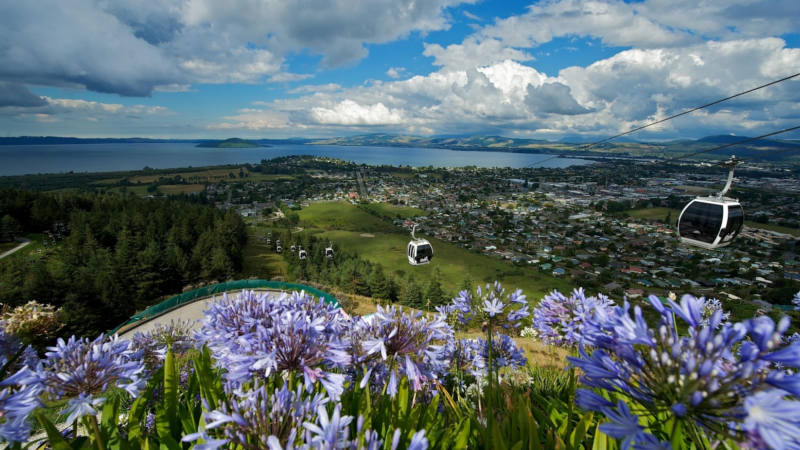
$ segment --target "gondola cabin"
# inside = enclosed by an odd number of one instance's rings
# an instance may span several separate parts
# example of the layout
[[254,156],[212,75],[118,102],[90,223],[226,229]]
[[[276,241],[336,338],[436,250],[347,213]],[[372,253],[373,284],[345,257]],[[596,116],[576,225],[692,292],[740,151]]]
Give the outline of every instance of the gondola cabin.
[[723,197],[698,197],[691,201],[682,211],[678,221],[678,233],[682,242],[709,249],[725,246],[731,243],[742,229],[744,218],[743,208],[737,200]]
[[293,252],[295,252],[297,249],[295,245],[291,245],[290,247],[290,251]]
[[738,200],[726,197],[725,196],[732,186],[735,166],[742,162],[733,155],[727,160],[719,164],[728,168],[729,172],[726,184],[716,196],[700,197],[694,199],[686,205],[679,216],[677,231],[682,242],[707,249],[712,249],[730,244],[741,231],[744,220],[744,211]]
[[333,258],[334,256],[334,251],[332,247],[326,247],[325,252],[325,256],[328,258]]
[[307,258],[307,254],[306,250],[300,249],[298,253],[298,256],[300,260],[304,260]]
[[420,265],[429,263],[433,257],[433,249],[429,241],[425,239],[416,239],[409,242],[407,249],[408,262],[412,265]]
[[276,252],[279,253],[283,252],[282,251],[282,247],[278,244],[276,248]]

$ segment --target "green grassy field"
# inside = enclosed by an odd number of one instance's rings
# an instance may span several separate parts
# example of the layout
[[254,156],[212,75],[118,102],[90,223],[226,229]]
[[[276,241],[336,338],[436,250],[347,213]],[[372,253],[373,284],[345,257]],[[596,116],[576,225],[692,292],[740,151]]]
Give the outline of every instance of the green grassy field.
[[158,187],[158,191],[166,195],[172,195],[186,193],[193,193],[202,192],[205,188],[205,184],[178,184],[176,185],[162,185]]
[[378,217],[374,216],[352,204],[345,202],[322,202],[313,204],[308,207],[298,211],[300,218],[300,226],[304,228],[317,228],[323,230],[338,230],[370,233],[395,231],[396,229],[391,223]]
[[[630,217],[655,220],[662,220],[671,212],[671,221],[677,221],[681,211],[677,209],[673,209],[661,207],[657,207],[655,208],[650,208],[630,210],[627,212]],[[757,228],[784,233],[796,236],[800,236],[800,229],[786,227],[778,225],[766,224],[745,220],[745,225],[752,228]]]
[[[409,274],[425,286],[438,267],[441,274],[442,287],[446,290],[454,293],[468,276],[475,284],[499,280],[509,289],[521,288],[530,300],[537,300],[553,289],[568,291],[574,287],[567,280],[557,279],[530,266],[519,267],[498,259],[468,251],[452,244],[434,239],[430,239],[434,247],[435,256],[431,263],[423,266],[412,266],[408,264],[405,251],[410,236],[395,227],[389,222],[371,215],[352,204],[342,202],[316,203],[299,211],[301,227],[323,239],[332,241],[340,249],[357,252],[361,257],[383,266],[386,271],[404,279]],[[381,205],[382,210],[392,216],[393,205]],[[398,207],[398,214],[404,210]]]
[[286,279],[287,268],[283,258],[265,245],[258,237],[264,234],[260,227],[249,227],[249,231],[248,241],[243,251],[243,257],[242,278],[249,278],[253,277],[263,279]]
[[359,207],[379,216],[392,220],[396,218],[409,218],[426,215],[426,211],[418,208],[394,205],[386,203],[371,203],[369,204],[359,205]]

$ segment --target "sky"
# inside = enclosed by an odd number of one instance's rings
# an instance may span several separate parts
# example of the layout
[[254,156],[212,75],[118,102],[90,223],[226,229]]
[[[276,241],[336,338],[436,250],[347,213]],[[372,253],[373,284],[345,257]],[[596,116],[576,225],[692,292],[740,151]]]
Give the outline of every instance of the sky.
[[[793,0],[647,0],[639,1],[367,0],[38,0],[0,2],[0,136],[44,136],[190,138],[259,138],[328,137],[375,133],[421,135],[488,135],[555,140],[602,138],[800,71],[800,2]],[[637,140],[652,141],[728,134],[752,136],[800,125],[800,76],[794,79],[630,135]],[[782,137],[800,140],[798,131]]]

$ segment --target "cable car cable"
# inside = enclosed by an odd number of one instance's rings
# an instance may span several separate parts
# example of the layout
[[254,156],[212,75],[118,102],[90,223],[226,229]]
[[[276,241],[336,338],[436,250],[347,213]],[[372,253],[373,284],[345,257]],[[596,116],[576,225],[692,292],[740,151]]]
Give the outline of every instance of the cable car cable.
[[793,78],[799,76],[800,76],[800,72],[795,74],[782,78],[730,96],[693,108],[684,111],[673,115],[638,127],[630,130],[610,137],[584,146],[579,148],[579,150],[584,150],[612,140],[632,133],[670,120],[690,113],[702,109],[727,101],[732,99],[761,89]]

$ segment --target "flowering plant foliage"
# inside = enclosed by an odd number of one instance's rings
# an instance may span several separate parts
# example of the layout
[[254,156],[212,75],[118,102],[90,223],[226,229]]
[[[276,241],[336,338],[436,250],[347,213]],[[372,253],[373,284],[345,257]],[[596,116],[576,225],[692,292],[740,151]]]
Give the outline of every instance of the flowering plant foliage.
[[28,418],[31,412],[40,406],[39,394],[42,390],[41,378],[37,372],[38,358],[30,346],[23,346],[17,337],[8,332],[4,321],[0,321],[0,442],[15,442],[23,440],[30,434],[31,425]]
[[[758,446],[759,442],[775,448],[800,446],[800,376],[775,369],[776,362],[791,368],[800,367],[800,343],[780,344],[790,322],[785,318],[776,324],[769,317],[761,316],[737,324],[722,323],[722,311],[717,309],[707,321],[704,317],[705,299],[684,295],[679,304],[670,299],[665,306],[655,295],[648,299],[660,317],[655,329],[647,325],[638,306],[631,311],[630,304],[613,308],[607,315],[593,315],[584,325],[578,356],[568,359],[583,372],[582,381],[586,386],[604,391],[614,402],[589,390],[580,390],[575,401],[583,408],[602,412],[613,421],[600,429],[630,444],[644,445],[658,440],[644,432],[632,410],[661,423],[674,416],[673,427],[683,427],[697,444],[704,434],[749,442]],[[676,317],[687,327],[687,333],[679,333]]]
[[163,362],[167,349],[170,348],[177,354],[182,354],[196,345],[192,335],[192,322],[181,320],[173,321],[168,324],[157,324],[150,330],[146,332],[137,332],[133,337],[131,341],[131,349],[135,351],[141,351],[143,360],[148,369],[153,369],[161,362]]
[[587,297],[583,289],[579,288],[572,291],[568,297],[556,290],[545,296],[534,309],[532,323],[534,328],[538,331],[539,339],[546,344],[568,346],[575,346],[581,341],[584,331],[585,323],[596,315],[603,318],[614,305],[613,301],[601,294]]
[[521,326],[523,320],[530,315],[527,301],[525,296],[519,288],[509,295],[498,281],[483,287],[478,286],[475,295],[465,290],[460,291],[458,296],[452,300],[450,304],[436,308],[438,313],[446,320],[453,325],[468,325],[475,320],[490,321],[494,324],[510,331]]
[[106,398],[102,396],[111,386],[119,387],[135,397],[147,382],[143,377],[144,365],[141,359],[141,353],[132,350],[129,341],[121,340],[115,335],[109,338],[101,335],[94,340],[83,338],[77,339],[73,336],[67,341],[59,338],[55,346],[49,347],[43,362],[42,373],[46,392],[51,399],[69,399],[68,406],[64,412],[70,415],[66,421],[71,422],[83,416],[97,414],[97,407],[103,404]]
[[211,349],[218,365],[228,370],[225,377],[234,384],[250,381],[254,376],[268,376],[274,371],[287,371],[301,373],[309,390],[316,380],[323,380],[333,393],[341,390],[342,376],[335,374],[330,370],[345,368],[350,362],[344,330],[346,319],[339,309],[302,292],[279,294],[244,291],[237,298],[231,299],[226,295],[210,304],[196,338]]
[[[469,371],[474,377],[479,378],[486,377],[488,370],[488,344],[487,340],[480,338],[474,339],[460,339],[455,342],[457,350],[455,353],[460,356],[460,361],[461,368]],[[511,337],[499,333],[493,340],[492,348],[493,352],[493,360],[494,368],[498,370],[505,367],[524,367],[527,363],[527,359]]]
[[415,391],[431,387],[431,382],[445,374],[449,364],[449,356],[445,348],[446,341],[453,339],[453,331],[439,315],[430,320],[418,312],[404,312],[402,308],[377,306],[377,312],[367,319],[357,318],[352,324],[349,339],[353,356],[353,369],[356,376],[362,377],[360,383],[364,385],[369,382],[373,387],[384,388],[393,397],[397,392],[399,376],[406,376]]

